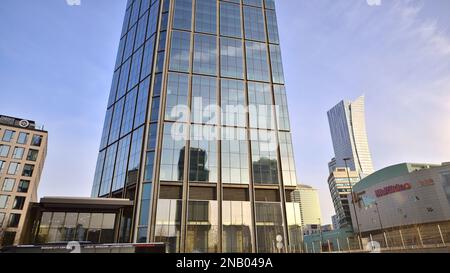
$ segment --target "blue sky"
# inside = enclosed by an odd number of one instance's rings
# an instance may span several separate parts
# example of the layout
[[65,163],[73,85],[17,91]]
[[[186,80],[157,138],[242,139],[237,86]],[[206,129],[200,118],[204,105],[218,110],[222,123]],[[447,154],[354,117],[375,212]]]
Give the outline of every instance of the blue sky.
[[[326,181],[328,175],[327,164],[333,154],[326,114],[327,110],[343,99],[354,99],[362,94],[366,95],[367,125],[371,150],[376,170],[399,162],[437,162],[450,161],[450,19],[450,0],[382,0],[380,6],[369,6],[365,0],[282,0],[277,3],[278,15],[298,175],[300,182],[312,185],[320,190],[324,222],[329,222],[333,211]],[[43,124],[50,133],[49,151],[39,192],[40,196],[59,195],[87,196],[90,192],[106,105],[125,6],[125,0],[81,0],[82,5],[77,7],[68,6],[64,0],[3,0],[0,6],[0,113],[33,119]]]

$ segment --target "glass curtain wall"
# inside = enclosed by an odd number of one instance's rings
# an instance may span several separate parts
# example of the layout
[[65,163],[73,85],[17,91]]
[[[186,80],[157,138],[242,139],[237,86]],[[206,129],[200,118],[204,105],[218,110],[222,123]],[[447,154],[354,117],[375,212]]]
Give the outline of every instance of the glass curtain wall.
[[[167,242],[169,252],[272,252],[275,236],[282,235],[287,246],[289,239],[288,226],[294,225],[287,215],[284,196],[286,187],[295,187],[296,179],[282,62],[274,0],[128,0],[105,119],[92,192],[92,196],[108,197],[125,196],[132,189],[136,194],[136,212],[130,240],[142,242]],[[259,189],[270,189],[279,196],[276,203],[257,201],[255,197]],[[120,229],[129,230],[131,225]]]

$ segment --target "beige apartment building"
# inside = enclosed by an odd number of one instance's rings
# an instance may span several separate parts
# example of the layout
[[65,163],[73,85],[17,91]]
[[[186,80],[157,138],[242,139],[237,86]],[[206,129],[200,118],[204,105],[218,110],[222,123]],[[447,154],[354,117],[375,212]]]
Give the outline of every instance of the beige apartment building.
[[350,210],[350,204],[348,195],[350,195],[352,191],[353,186],[360,181],[360,174],[356,171],[352,171],[348,168],[336,168],[329,176],[328,183],[333,203],[340,228],[351,227],[352,224]]
[[300,204],[301,221],[304,235],[309,235],[316,232],[319,232],[322,224],[322,219],[320,203],[318,190],[311,187],[307,185],[298,185],[296,190],[291,193],[292,201]]
[[30,202],[37,202],[37,190],[46,157],[47,149],[48,132],[37,126],[34,121],[6,116],[0,115],[0,246],[16,244],[21,242],[22,232]]

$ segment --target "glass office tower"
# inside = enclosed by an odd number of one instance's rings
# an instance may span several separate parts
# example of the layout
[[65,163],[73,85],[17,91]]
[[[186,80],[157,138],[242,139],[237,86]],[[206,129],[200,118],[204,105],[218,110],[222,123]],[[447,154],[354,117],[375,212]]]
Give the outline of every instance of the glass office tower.
[[[166,242],[170,252],[253,252],[300,251],[302,242],[300,208],[290,200],[291,193],[297,185],[274,0],[155,0],[128,0],[127,7],[107,110],[92,192],[93,197],[124,197],[134,200],[134,208],[122,211],[120,230],[117,235],[120,242]],[[284,248],[277,249],[277,236],[282,235]]]

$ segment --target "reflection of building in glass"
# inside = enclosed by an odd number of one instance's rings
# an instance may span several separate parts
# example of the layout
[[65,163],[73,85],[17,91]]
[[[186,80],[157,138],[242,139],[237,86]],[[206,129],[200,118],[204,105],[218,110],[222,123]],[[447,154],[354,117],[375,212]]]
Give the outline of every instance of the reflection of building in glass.
[[[170,0],[143,1],[129,0],[127,6],[113,77],[92,191],[92,197],[124,197],[135,201],[135,209],[120,220],[121,239],[133,242],[167,242],[169,252],[268,252],[277,251],[273,246],[278,234],[283,238],[284,250],[300,250],[301,240],[295,231],[301,223],[289,197],[297,183],[274,0],[254,1]],[[263,107],[270,110],[249,114],[241,109],[250,106]],[[177,113],[180,106],[189,106],[192,116],[184,116]],[[209,105],[225,108],[225,114],[214,116]],[[227,132],[234,134],[236,138],[217,138]],[[242,108],[235,113],[228,106]],[[274,105],[279,111],[272,110]]]
[[[192,148],[191,146],[189,154],[190,158],[189,169],[189,180],[192,181],[202,182],[206,182],[210,181],[209,178],[209,171],[206,167],[208,158],[207,153],[205,150],[197,148]],[[178,169],[179,180],[182,181],[183,179],[184,163],[185,159],[184,159],[186,151],[185,147],[180,150],[180,154],[179,158]]]
[[268,158],[262,158],[257,161],[252,162],[253,168],[254,182],[257,184],[274,184],[278,183],[278,164],[277,160],[272,160]]

